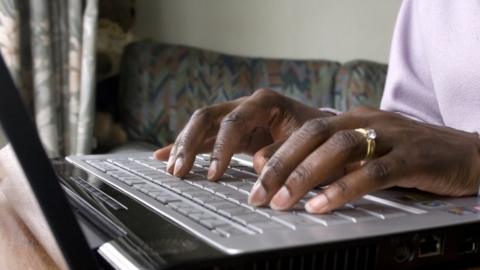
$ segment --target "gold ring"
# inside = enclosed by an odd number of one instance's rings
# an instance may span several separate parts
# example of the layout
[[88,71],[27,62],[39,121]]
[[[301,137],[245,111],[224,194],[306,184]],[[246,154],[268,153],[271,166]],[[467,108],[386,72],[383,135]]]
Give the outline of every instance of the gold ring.
[[375,152],[376,143],[375,142],[377,135],[374,129],[366,128],[368,129],[363,128],[359,128],[354,130],[357,132],[358,132],[364,136],[367,142],[367,150],[365,158],[365,160],[368,160],[372,158]]

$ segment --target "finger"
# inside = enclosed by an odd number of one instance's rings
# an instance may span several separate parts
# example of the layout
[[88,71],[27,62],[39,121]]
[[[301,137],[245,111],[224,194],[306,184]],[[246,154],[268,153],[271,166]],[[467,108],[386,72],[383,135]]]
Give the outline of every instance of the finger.
[[313,151],[326,140],[327,140],[334,131],[342,128],[344,120],[338,117],[332,117],[330,118],[318,118],[308,121],[297,131],[293,133],[268,161],[261,172],[257,184],[253,187],[249,198],[249,202],[254,205],[263,205],[269,202],[271,198],[278,190],[282,185],[293,170]]
[[205,140],[215,134],[218,129],[218,122],[221,117],[236,107],[240,100],[236,100],[234,101],[228,102],[197,110],[192,116],[182,131],[180,136],[177,137],[174,148],[175,152],[171,156],[173,167],[173,174],[178,177],[182,177],[189,172],[193,165],[196,155],[199,151],[199,147],[204,144]]
[[305,207],[308,212],[315,213],[325,213],[340,207],[350,201],[357,199],[370,192],[390,187],[394,185],[394,180],[399,178],[402,170],[400,164],[405,165],[406,161],[401,155],[389,154],[378,159],[370,161],[360,169],[345,176],[333,183],[319,194],[307,202]]
[[307,156],[288,176],[284,184],[275,194],[270,202],[270,206],[274,209],[282,210],[287,209],[293,205],[309,191],[314,187],[317,186],[331,177],[333,172],[337,172],[346,166],[345,165],[363,158],[365,154],[367,146],[365,139],[363,135],[353,130],[343,130],[336,133],[332,136],[324,143]]
[[255,153],[253,159],[253,166],[257,173],[260,173],[267,162],[280,147],[285,141],[286,140],[281,140],[268,145],[262,148]]
[[211,157],[211,164],[208,173],[209,180],[216,180],[223,174],[230,162],[231,158],[235,152],[239,152],[248,147],[249,141],[251,143],[252,135],[257,127],[261,127],[268,126],[278,115],[277,111],[273,110],[275,101],[280,96],[269,89],[264,91],[257,91],[244,102],[224,117],[221,123]]
[[153,153],[153,157],[158,160],[162,160],[164,161],[168,160],[168,159],[170,155],[171,150],[173,146],[173,144],[171,144],[169,145],[164,147],[157,150]]
[[171,174],[173,174],[174,169],[177,145],[176,142],[182,135],[182,132],[180,132],[175,141],[170,151],[170,154],[167,163],[166,171]]
[[[210,137],[204,141],[202,145],[200,145],[197,149],[197,154],[201,154],[208,153],[212,151],[215,140],[215,137]],[[158,159],[159,160],[166,160],[171,152],[170,148],[171,149],[172,149],[174,145],[172,144],[170,145],[165,147],[158,150],[154,152],[154,158]]]

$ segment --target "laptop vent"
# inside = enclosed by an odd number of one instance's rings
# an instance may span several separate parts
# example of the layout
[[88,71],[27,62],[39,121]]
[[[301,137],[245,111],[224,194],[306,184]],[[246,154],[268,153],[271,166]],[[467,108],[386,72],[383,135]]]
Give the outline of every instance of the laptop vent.
[[368,270],[375,269],[377,260],[377,245],[373,245],[344,247],[342,248],[325,250],[312,248],[312,250],[307,249],[301,253],[296,252],[291,254],[276,255],[266,256],[262,258],[252,259],[251,261],[247,260],[242,262],[236,262],[231,265],[228,264],[211,268],[213,270],[227,269],[232,270],[303,270],[340,269]]

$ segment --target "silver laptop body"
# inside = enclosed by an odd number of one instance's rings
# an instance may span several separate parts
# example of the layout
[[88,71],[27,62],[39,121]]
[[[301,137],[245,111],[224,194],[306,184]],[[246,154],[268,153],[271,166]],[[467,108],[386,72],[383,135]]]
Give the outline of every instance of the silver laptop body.
[[[313,190],[293,209],[287,212],[275,211],[268,208],[256,208],[247,204],[248,193],[256,179],[250,160],[244,156],[235,156],[224,177],[215,183],[206,180],[206,172],[209,164],[207,155],[199,155],[190,174],[182,180],[165,173],[166,163],[152,159],[152,152],[121,155],[105,155],[69,156],[68,161],[92,174],[146,206],[157,214],[167,218],[210,245],[226,254],[233,255],[318,245],[420,231],[480,221],[480,210],[479,201],[476,197],[450,198],[441,197],[413,190],[397,189],[386,190],[367,195],[327,215],[315,215],[306,213],[303,206],[306,199],[314,195],[319,190]],[[402,263],[414,260],[429,259],[445,255],[449,241],[447,235],[426,233],[411,235],[412,239],[398,238],[405,246],[396,251],[397,261]],[[465,236],[463,249],[457,252],[466,254],[478,252],[478,235],[470,237]]]

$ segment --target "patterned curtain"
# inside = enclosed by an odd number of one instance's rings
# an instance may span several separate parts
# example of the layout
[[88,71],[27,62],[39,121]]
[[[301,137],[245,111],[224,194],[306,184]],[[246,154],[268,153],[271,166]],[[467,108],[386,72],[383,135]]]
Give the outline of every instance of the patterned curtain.
[[0,0],[0,50],[11,72],[28,108],[34,117],[37,128],[45,149],[50,157],[59,157],[71,154],[81,154],[90,152],[93,141],[95,74],[95,52],[98,6],[98,0]]

